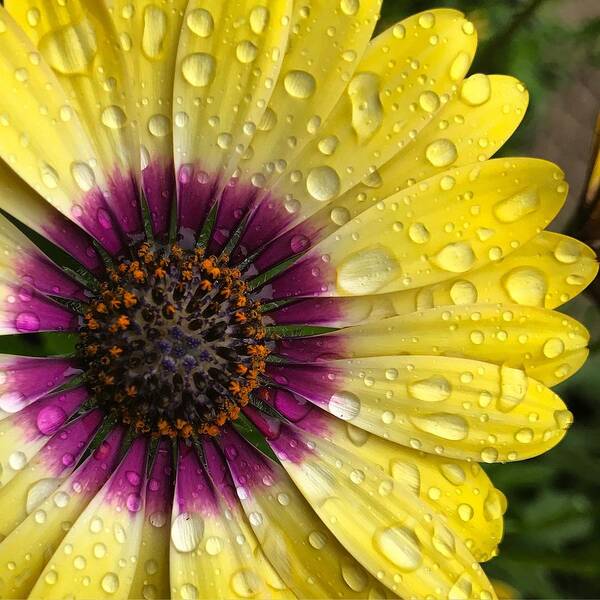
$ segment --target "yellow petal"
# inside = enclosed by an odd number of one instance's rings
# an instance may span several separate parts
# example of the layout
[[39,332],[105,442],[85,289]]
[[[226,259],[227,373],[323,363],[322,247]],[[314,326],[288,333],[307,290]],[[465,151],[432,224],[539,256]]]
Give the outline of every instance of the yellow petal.
[[97,252],[93,246],[91,238],[81,229],[55,209],[32,189],[11,169],[0,159],[0,190],[4,210],[36,232],[71,254],[76,259],[91,271],[97,271],[102,268],[102,262]]
[[282,159],[286,164],[316,136],[321,125],[327,119],[361,61],[370,39],[378,17],[381,4],[381,0],[343,1],[337,10],[332,10],[332,5],[325,3],[302,4],[294,3],[289,42],[284,58],[280,76],[267,109],[261,121],[256,123],[258,130],[252,142],[252,153],[241,165],[245,179],[251,180],[253,175],[256,184],[265,185],[272,175],[278,175],[267,167]]
[[170,553],[171,597],[185,600],[191,597],[209,598],[248,597],[257,596],[263,598],[289,598],[293,595],[265,558],[232,490],[231,484],[224,475],[226,467],[218,456],[215,447],[209,443],[204,445],[207,461],[211,467],[212,482],[192,451],[181,446],[172,519]]
[[486,560],[493,555],[502,536],[505,504],[502,493],[496,490],[484,471],[475,463],[430,454],[397,444],[388,439],[373,435],[351,423],[333,418],[304,399],[285,390],[275,389],[270,391],[268,402],[298,427],[307,432],[318,431],[320,436],[363,460],[377,465],[406,491],[415,493],[437,513],[445,515],[452,530],[462,539],[478,561]]
[[169,547],[170,513],[173,494],[171,475],[171,448],[169,443],[163,440],[159,445],[146,488],[146,496],[144,506],[144,521],[141,536],[141,541],[134,578],[129,594],[129,598],[135,599],[148,598],[168,598],[170,589],[169,574]]
[[518,368],[532,375],[544,373],[544,366],[553,365],[558,361],[567,365],[565,372],[540,375],[539,379],[546,385],[554,385],[572,374],[580,365],[580,354],[585,351],[589,338],[587,330],[571,317],[546,309],[516,305],[488,304],[445,306],[389,318],[339,330],[331,333],[305,338],[291,338],[280,343],[280,353],[303,362],[329,356],[393,356],[402,354],[465,357]]
[[[40,504],[0,545],[0,563],[9,566],[0,579],[0,592],[4,598],[22,599],[27,596],[39,576],[63,538],[81,513],[100,488],[116,465],[118,454],[124,431],[116,430],[107,439],[54,493]],[[50,576],[50,581],[54,580],[54,576]],[[76,555],[70,555],[72,560]]]
[[249,143],[264,113],[278,77],[289,33],[292,0],[283,0],[278,2],[247,0],[240,2],[213,0],[205,1],[193,0],[187,6],[178,51],[174,95],[178,100],[174,109],[177,117],[185,125],[174,130],[177,169],[186,164],[197,165],[210,174],[223,169],[230,175]]
[[140,543],[143,520],[143,500],[140,495],[140,486],[144,478],[146,442],[139,437],[133,444],[119,467],[108,482],[89,504],[65,536],[42,572],[31,593],[31,597],[62,598],[74,589],[82,589],[82,594],[95,598],[127,597],[132,583]]
[[[461,93],[455,94],[432,115],[431,120],[405,145],[397,150],[396,154],[363,182],[359,183],[324,206],[313,215],[285,234],[257,261],[262,270],[294,253],[293,246],[290,252],[291,240],[298,235],[308,236],[312,245],[326,237],[378,201],[429,177],[446,168],[434,166],[426,157],[426,148],[441,136],[451,140],[456,148],[456,160],[452,166],[456,167],[489,159],[503,145],[519,124],[525,112],[529,95],[516,80],[508,76],[492,75],[487,78],[490,94],[488,100],[475,106],[466,104]],[[443,187],[450,189],[454,184],[452,178],[443,179]],[[327,149],[327,138],[322,138],[321,147]],[[463,86],[474,78],[484,77],[476,75],[468,79]],[[426,94],[423,98],[432,98]]]
[[177,106],[174,114],[173,103],[173,91],[178,43],[187,0],[176,0],[168,2],[156,3],[149,0],[141,0],[133,4],[128,0],[111,0],[107,2],[118,35],[119,45],[130,74],[135,74],[134,80],[129,82],[130,94],[135,100],[135,118],[139,124],[137,130],[141,154],[142,178],[155,234],[162,234],[168,229],[174,182],[173,159],[173,127],[185,127],[189,117]]
[[282,425],[280,435],[270,442],[287,472],[325,524],[341,543],[383,584],[402,597],[424,597],[434,589],[440,597],[493,598],[493,591],[482,570],[463,542],[448,527],[442,517],[431,514],[431,509],[413,493],[404,489],[377,466],[317,436],[303,432],[290,425]]
[[56,490],[71,473],[100,424],[101,416],[100,411],[94,411],[72,422],[51,438],[38,454],[34,456],[24,469],[20,470],[8,485],[0,487],[0,538],[3,539]]
[[[130,126],[126,128],[122,116],[131,113],[125,94],[130,79],[125,69],[122,50],[118,46],[110,17],[104,3],[74,0],[58,5],[51,0],[9,0],[6,4],[7,10],[35,45],[40,56],[52,69],[70,102],[70,110],[77,114],[101,164],[100,170],[108,180],[116,169],[126,174],[137,173],[139,161]],[[81,186],[93,188],[92,172],[81,166],[72,170],[73,176]],[[109,116],[118,114],[120,118],[118,128]],[[61,115],[65,118],[69,117],[67,108]],[[122,211],[129,206],[119,206]]]
[[[347,296],[389,292],[420,287],[453,278],[499,260],[508,255],[532,238],[551,221],[563,204],[567,191],[562,172],[553,164],[535,159],[496,159],[477,165],[470,165],[447,171],[383,200],[372,206],[320,243],[299,263],[275,282],[274,289],[277,296],[312,294],[316,295]],[[322,267],[317,274],[310,275],[318,264]],[[445,182],[450,177],[453,182],[449,189]]]
[[[288,160],[289,168],[275,184],[273,195],[281,197],[291,194],[299,207],[298,214],[306,217],[327,202],[362,181],[379,180],[376,170],[427,128],[436,112],[450,99],[469,66],[476,49],[476,35],[464,33],[465,19],[461,13],[446,8],[412,16],[379,36],[369,46],[346,90],[323,126],[295,160]],[[457,59],[463,61],[460,74],[453,69]]]
[[573,419],[559,397],[543,385],[527,376],[522,370],[461,358],[417,356],[398,356],[326,362],[322,364],[282,367],[274,374],[286,377],[290,389],[317,404],[339,418],[380,436],[414,449],[459,459],[486,462],[526,459],[544,452],[558,443]]
[[301,323],[341,327],[373,321],[434,307],[480,303],[492,303],[517,304],[555,308],[567,302],[588,286],[598,274],[598,264],[593,250],[575,239],[548,231],[544,231],[499,262],[489,264],[475,271],[427,287],[366,296],[324,298],[308,298],[269,312],[269,317],[279,324]]
[[[381,587],[339,544],[331,535],[281,468],[233,433],[226,433],[223,438],[223,444],[237,492],[244,510],[261,547],[281,578],[298,597],[353,598],[365,598],[371,593],[382,593]],[[252,471],[241,467],[246,462],[255,465]]]
[[103,176],[99,159],[89,138],[83,134],[85,127],[53,70],[40,55],[39,51],[3,8],[0,7],[0,14],[5,30],[0,38],[0,77],[5,84],[5,92],[0,98],[0,112],[3,126],[0,141],[0,157],[42,196],[66,216],[80,224],[91,233],[110,251],[118,251],[123,244],[113,227],[115,223],[107,209],[105,196],[100,193],[99,186],[106,191],[108,183]]

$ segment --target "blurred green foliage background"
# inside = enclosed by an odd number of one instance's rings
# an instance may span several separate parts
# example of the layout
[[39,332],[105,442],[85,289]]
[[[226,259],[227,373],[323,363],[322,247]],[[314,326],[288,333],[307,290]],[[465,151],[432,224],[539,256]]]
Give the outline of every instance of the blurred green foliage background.
[[[575,423],[561,445],[543,457],[519,463],[493,466],[488,469],[495,483],[508,497],[509,503],[500,555],[487,564],[486,569],[490,576],[506,583],[519,593],[516,597],[543,599],[600,598],[600,294],[586,294],[562,308],[588,326],[592,335],[590,360],[581,371],[558,389],[575,415]],[[574,127],[574,117],[582,133],[574,143],[565,144],[560,157],[548,156],[566,169],[572,191],[566,212],[577,212],[578,198],[585,186],[586,165],[577,167],[576,162],[590,160],[595,119],[600,107],[600,0],[384,0],[380,30],[411,14],[434,7],[452,7],[463,11],[475,24],[479,34],[480,46],[472,72],[507,73],[520,78],[530,90],[531,103],[523,125],[502,150],[502,154],[525,155],[539,154],[547,135],[561,138],[560,128]],[[74,349],[76,338],[68,335],[6,336],[2,341],[2,352],[37,355],[65,353]],[[570,93],[586,101],[584,106],[575,101],[561,120],[560,92],[581,79],[584,89]],[[556,229],[578,236],[578,231],[566,225],[575,221],[562,219]],[[54,256],[63,265],[64,256]]]

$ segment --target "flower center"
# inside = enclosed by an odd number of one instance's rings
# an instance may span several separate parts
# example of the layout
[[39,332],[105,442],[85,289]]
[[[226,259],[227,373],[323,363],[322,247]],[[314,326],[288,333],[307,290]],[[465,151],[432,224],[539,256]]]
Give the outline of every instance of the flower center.
[[124,260],[114,269],[109,269],[107,279],[82,318],[79,355],[84,365],[86,381],[98,405],[138,431],[151,434],[188,437],[195,434],[216,435],[224,423],[237,417],[265,368],[265,360],[269,352],[264,342],[265,332],[257,303],[249,297],[247,285],[238,270],[229,266],[227,258],[207,257],[202,249],[187,251],[176,245],[166,248],[153,248],[145,242],[138,248],[134,259]]

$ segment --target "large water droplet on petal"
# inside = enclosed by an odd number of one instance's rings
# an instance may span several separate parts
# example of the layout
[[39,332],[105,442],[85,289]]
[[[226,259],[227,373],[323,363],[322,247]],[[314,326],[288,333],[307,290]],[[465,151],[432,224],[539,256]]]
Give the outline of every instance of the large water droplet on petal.
[[98,49],[95,31],[89,21],[85,20],[75,25],[70,25],[51,31],[42,37],[39,43],[39,51],[49,65],[59,73],[66,75],[86,74],[89,69]]
[[153,5],[147,5],[144,11],[144,20],[142,40],[142,49],[147,58],[155,60],[159,58],[163,50],[164,43],[166,36],[168,23],[166,13],[160,8]]
[[450,396],[451,392],[451,386],[447,379],[440,375],[434,375],[429,378],[413,382],[408,385],[408,392],[415,399],[428,402],[439,402],[447,400]]
[[522,305],[544,307],[548,287],[545,275],[539,270],[533,267],[525,267],[516,267],[506,274],[502,281],[504,287],[511,300]]
[[540,199],[537,190],[533,189],[529,189],[518,193],[507,199],[502,200],[495,205],[493,210],[494,214],[498,220],[504,223],[513,223],[534,212],[540,207]]
[[397,525],[376,532],[373,541],[375,546],[383,555],[387,559],[400,569],[406,571],[414,571],[422,564],[422,555],[419,543],[414,533],[407,528],[401,525]]
[[475,106],[482,105],[490,99],[491,93],[491,88],[488,76],[484,74],[474,74],[463,82],[461,89],[461,99],[471,106]]
[[255,34],[260,35],[265,31],[269,21],[270,15],[269,11],[266,7],[262,6],[256,6],[251,10],[249,20],[251,29]]
[[180,552],[191,552],[197,547],[203,536],[204,532],[204,523],[202,519],[199,515],[184,512],[178,515],[172,523],[171,532],[171,539],[176,549]]
[[311,97],[314,93],[316,89],[316,82],[313,76],[308,72],[301,70],[292,70],[285,75],[284,82],[284,87],[288,94],[294,98],[303,99]]
[[434,167],[445,167],[449,166],[456,161],[458,154],[455,144],[450,139],[438,139],[427,146],[425,153],[427,159]]
[[312,169],[309,173],[306,182],[306,186],[308,191],[312,197],[319,201],[324,202],[328,201],[338,195],[341,185],[339,176],[335,170],[328,166],[320,166]]
[[261,579],[255,572],[249,569],[241,569],[232,575],[230,583],[233,591],[239,596],[243,598],[250,598],[255,596],[260,591],[261,585]]
[[449,413],[436,413],[422,416],[411,416],[409,420],[420,430],[438,437],[449,440],[458,441],[466,438],[468,434],[468,426],[467,422],[462,416]]
[[201,8],[198,8],[191,11],[188,15],[186,23],[190,30],[195,34],[202,38],[207,38],[213,33],[214,25],[213,17],[209,11]]
[[27,492],[26,503],[26,511],[28,515],[34,510],[56,490],[61,480],[57,478],[43,478],[31,485]]
[[183,76],[189,83],[195,87],[206,87],[212,82],[215,76],[216,68],[216,63],[215,59],[212,55],[205,53],[195,53],[184,58],[181,69]]
[[355,418],[359,414],[361,406],[360,399],[354,393],[347,391],[339,391],[332,395],[328,403],[328,409],[330,413],[339,418],[346,421],[349,421]]
[[351,295],[363,295],[375,292],[399,276],[401,270],[398,261],[388,250],[382,247],[377,247],[363,250],[347,258],[337,269],[337,285],[340,290]]
[[379,76],[373,73],[365,72],[356,75],[349,84],[347,89],[352,105],[352,125],[361,143],[366,141],[371,138],[382,125],[383,117],[383,107],[379,95],[379,91],[380,83]]
[[474,253],[470,244],[466,242],[457,242],[446,245],[436,256],[432,258],[433,262],[443,269],[450,272],[457,273],[467,272],[472,266],[476,259]]

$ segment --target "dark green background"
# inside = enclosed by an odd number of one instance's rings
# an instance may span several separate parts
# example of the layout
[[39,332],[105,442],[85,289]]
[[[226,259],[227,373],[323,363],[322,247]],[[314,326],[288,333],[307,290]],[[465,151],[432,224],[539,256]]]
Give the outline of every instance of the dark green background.
[[[600,348],[600,311],[591,296],[585,295],[563,308],[587,324],[592,334],[592,354],[588,364],[559,390],[575,415],[575,424],[561,445],[543,457],[520,463],[494,466],[489,470],[496,484],[508,497],[509,507],[506,517],[506,531],[500,555],[487,564],[488,574],[513,586],[525,598],[600,598]],[[445,6],[459,8],[474,21],[480,33],[480,49],[473,70],[491,73],[510,73],[525,81],[531,95],[531,105],[523,125],[502,152],[506,154],[530,155],[536,139],[543,138],[544,128],[566,126],[561,121],[549,122],[549,116],[558,112],[551,110],[562,89],[585,67],[598,78],[600,50],[600,0],[590,14],[588,0],[456,0],[452,1],[384,0],[381,29],[406,16],[429,8]],[[74,339],[66,336],[23,336],[2,339],[1,352],[29,354],[61,353],[74,347]],[[569,153],[585,154],[590,146],[593,124],[593,114],[589,120],[589,135],[564,148],[566,163],[572,158]],[[577,197],[570,197],[571,210],[576,210]],[[577,235],[579,231],[571,229],[569,233]]]

